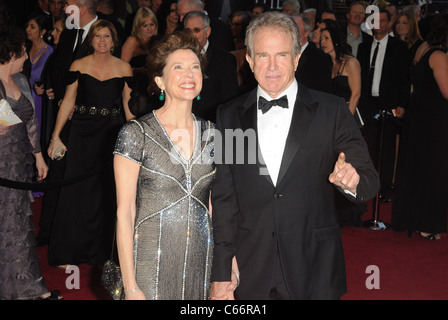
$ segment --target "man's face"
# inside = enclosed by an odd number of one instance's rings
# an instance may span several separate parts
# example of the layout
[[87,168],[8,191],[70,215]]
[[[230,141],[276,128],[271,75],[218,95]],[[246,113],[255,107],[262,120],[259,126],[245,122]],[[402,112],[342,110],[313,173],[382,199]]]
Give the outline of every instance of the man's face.
[[387,34],[390,25],[390,21],[388,20],[387,13],[383,12],[382,11],[379,15],[379,20],[380,18],[379,25],[379,29],[374,29],[375,36],[376,35],[378,35],[383,36]]
[[49,4],[48,0],[39,0],[38,3],[38,5],[43,11],[48,12],[49,10]]
[[294,80],[295,73],[300,55],[293,57],[292,38],[289,32],[276,28],[261,27],[255,34],[253,40],[253,59],[249,56],[246,57],[251,68],[260,87],[272,98],[276,98],[291,85]]
[[57,17],[61,16],[62,12],[65,5],[65,1],[63,0],[49,0],[49,11],[53,17]]
[[190,17],[187,21],[185,25],[186,28],[191,29],[198,40],[201,46],[204,47],[211,32],[210,27],[206,27],[204,26],[204,22],[202,18],[197,16],[193,16],[195,17]]
[[295,13],[294,8],[292,4],[284,4],[282,8],[282,11],[284,14],[291,15]]
[[185,16],[185,15],[194,10],[191,9],[189,5],[186,1],[179,1],[177,7],[177,14],[179,15],[180,21],[182,23]]
[[300,33],[300,38],[301,44],[302,46],[306,44],[308,42],[308,38],[310,34],[310,31],[305,31],[305,26],[303,21],[302,18],[298,17],[293,17],[293,19],[296,23],[299,29]]
[[352,6],[349,13],[348,12],[347,17],[348,23],[355,25],[361,25],[365,18],[365,13],[364,8],[362,5],[358,4]]

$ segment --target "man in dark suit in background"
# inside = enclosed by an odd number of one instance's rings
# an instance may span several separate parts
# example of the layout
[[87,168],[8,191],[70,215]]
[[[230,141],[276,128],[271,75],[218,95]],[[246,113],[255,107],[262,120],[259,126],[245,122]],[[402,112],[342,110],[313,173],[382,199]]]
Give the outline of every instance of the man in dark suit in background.
[[312,30],[311,21],[308,17],[302,14],[292,16],[300,31],[300,42],[302,49],[301,56],[295,76],[299,83],[310,89],[331,93],[332,91],[331,80],[332,64],[331,57],[318,48],[311,42],[309,40],[309,36]]
[[357,55],[359,44],[366,40],[367,38],[371,38],[371,36],[362,30],[361,25],[365,20],[366,12],[366,6],[364,1],[353,1],[349,6],[347,13],[347,24],[342,27],[341,30],[346,40],[348,46],[350,47],[352,55],[356,57]]
[[208,41],[209,37],[214,31],[210,25],[210,17],[203,11],[192,11],[187,14],[184,19],[184,27],[192,30],[202,47],[206,55],[207,61],[206,67],[203,71],[204,78],[199,100],[194,100],[193,105],[193,113],[197,116],[209,121],[216,122],[216,110],[219,105],[230,100],[238,95],[239,89],[236,71],[237,67],[235,56],[221,48]]
[[378,177],[368,154],[367,147],[343,99],[303,87],[294,77],[300,55],[299,30],[290,17],[279,12],[268,12],[252,20],[247,30],[248,52],[247,58],[258,84],[258,88],[220,107],[217,114],[217,128],[223,141],[215,146],[216,175],[212,190],[214,241],[214,254],[211,278],[211,299],[232,299],[238,277],[241,281],[235,292],[238,299],[339,299],[346,291],[345,265],[340,231],[334,203],[335,188],[353,202],[363,202],[374,196],[379,188]]
[[46,16],[46,17],[50,18],[51,16],[49,9],[49,1],[47,0],[37,0],[37,7],[34,12],[32,12],[31,16],[42,15]]
[[68,23],[67,28],[61,33],[58,46],[55,52],[53,72],[55,79],[59,80],[52,82],[60,84],[60,88],[54,88],[56,102],[64,97],[65,91],[65,76],[73,61],[86,56],[88,52],[89,46],[86,40],[90,27],[98,18],[96,14],[97,5],[95,0],[86,0],[84,6],[80,0],[67,0],[64,10],[67,13],[67,7],[73,5],[79,8],[79,26],[70,23],[75,21],[70,16],[70,12],[67,14],[69,15],[67,19]]
[[382,9],[379,14],[379,29],[373,29],[374,37],[369,37],[359,45],[357,57],[361,66],[361,92],[362,98],[359,109],[365,124],[362,132],[369,147],[370,154],[376,166],[379,162],[381,119],[376,116],[383,110],[386,117],[384,124],[380,175],[381,183],[381,201],[389,202],[392,195],[392,186],[395,162],[397,126],[397,122],[391,110],[395,109],[397,117],[401,118],[409,102],[411,86],[409,73],[410,59],[406,44],[398,39],[389,35],[390,13]]
[[205,0],[205,9],[211,17],[216,17],[222,20],[223,22],[228,23],[228,20],[231,15],[232,14],[239,11],[248,11],[252,8],[250,7],[256,2],[252,0]]
[[389,35],[390,13],[382,9],[379,14],[379,28],[373,30],[375,37],[369,37],[359,45],[357,57],[360,63],[361,69],[362,99],[359,105],[359,110],[364,121],[363,134],[369,147],[370,154],[376,166],[379,162],[380,131],[382,121],[377,116],[381,110],[385,111],[386,119],[384,123],[380,176],[381,182],[381,201],[389,202],[392,194],[391,186],[393,181],[396,147],[397,122],[391,111],[396,108],[398,118],[402,117],[410,99],[410,57],[405,42]]
[[[233,37],[231,31],[230,26],[216,17],[210,15],[210,25],[213,30],[212,34],[210,35],[209,42],[225,50],[230,51],[234,50],[234,46]],[[177,12],[179,16],[180,22],[183,23],[183,20],[186,14],[192,11],[204,11],[204,3],[200,0],[178,0],[177,5]]]

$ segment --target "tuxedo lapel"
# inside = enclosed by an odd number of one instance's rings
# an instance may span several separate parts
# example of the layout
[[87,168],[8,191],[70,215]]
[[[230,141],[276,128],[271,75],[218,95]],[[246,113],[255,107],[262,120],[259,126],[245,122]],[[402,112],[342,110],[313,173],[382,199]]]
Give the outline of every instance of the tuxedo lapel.
[[76,60],[82,58],[86,56],[88,52],[89,46],[87,36],[81,44],[73,59],[74,62]]
[[299,84],[299,88],[288,135],[286,142],[281,164],[277,182],[277,187],[288,170],[289,167],[303,140],[314,117],[317,107],[317,102],[311,101],[308,90]]

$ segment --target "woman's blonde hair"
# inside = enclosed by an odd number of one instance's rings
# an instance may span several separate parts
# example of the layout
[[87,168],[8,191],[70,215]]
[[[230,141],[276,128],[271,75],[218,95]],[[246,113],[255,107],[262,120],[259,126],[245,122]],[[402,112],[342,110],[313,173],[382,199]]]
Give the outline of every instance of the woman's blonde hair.
[[140,33],[140,29],[144,23],[145,19],[149,17],[155,25],[156,27],[155,31],[155,35],[157,35],[158,31],[158,21],[156,16],[152,10],[146,7],[143,7],[139,8],[134,19],[132,28],[131,35],[135,37],[141,46],[144,46],[143,39]]

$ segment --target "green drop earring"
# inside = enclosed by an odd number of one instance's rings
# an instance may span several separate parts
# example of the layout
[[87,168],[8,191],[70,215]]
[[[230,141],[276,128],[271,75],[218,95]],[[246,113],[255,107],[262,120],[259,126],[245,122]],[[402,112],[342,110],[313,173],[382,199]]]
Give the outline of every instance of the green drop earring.
[[198,101],[201,100],[201,96],[199,94],[196,98]]
[[165,97],[163,91],[163,89],[161,89],[161,92],[159,96],[159,100],[162,101],[163,101]]

